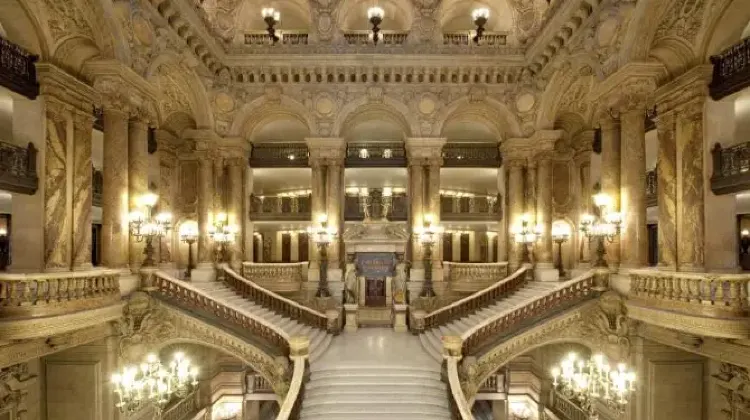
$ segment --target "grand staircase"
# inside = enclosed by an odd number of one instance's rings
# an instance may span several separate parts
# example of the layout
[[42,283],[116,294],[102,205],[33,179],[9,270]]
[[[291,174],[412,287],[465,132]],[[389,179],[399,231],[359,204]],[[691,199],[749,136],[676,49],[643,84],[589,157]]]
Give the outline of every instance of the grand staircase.
[[481,308],[467,315],[444,324],[427,330],[419,336],[425,350],[437,361],[442,361],[442,336],[460,336],[484,321],[491,318],[520,307],[558,287],[561,283],[551,282],[547,283],[543,282],[529,281],[496,302],[490,305]]

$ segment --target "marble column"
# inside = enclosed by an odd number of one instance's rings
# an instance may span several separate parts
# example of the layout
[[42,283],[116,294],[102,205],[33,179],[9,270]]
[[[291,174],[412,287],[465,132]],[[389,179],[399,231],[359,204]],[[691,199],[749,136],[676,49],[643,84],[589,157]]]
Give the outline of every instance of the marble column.
[[424,174],[425,168],[422,161],[417,160],[409,162],[409,189],[408,194],[410,198],[410,217],[412,237],[411,258],[411,269],[423,269],[424,267],[421,246],[419,239],[414,233],[423,226],[424,195]]
[[543,233],[538,243],[539,250],[537,254],[537,262],[543,264],[551,265],[553,261],[553,255],[552,251],[553,243],[551,236],[552,216],[552,158],[549,153],[542,153],[536,157],[538,164],[537,173],[536,204],[536,224],[541,227]]
[[128,239],[129,235],[128,216],[129,211],[128,142],[128,114],[122,108],[114,105],[105,106],[103,112],[104,135],[102,211],[102,264],[109,268],[125,268],[128,264]]
[[621,169],[620,210],[623,215],[623,220],[621,236],[621,265],[628,268],[640,268],[648,265],[648,243],[646,209],[646,186],[645,125],[645,110],[639,107],[622,114],[621,137]]
[[343,210],[342,206],[344,189],[343,186],[343,162],[336,161],[327,165],[327,190],[326,199],[328,219],[328,225],[338,232],[337,239],[329,245],[328,252],[329,268],[333,269],[338,268],[342,259],[342,246],[341,237],[344,228],[343,219]]
[[[159,197],[158,208],[159,212],[167,212],[174,215],[175,211],[175,205],[177,201],[177,158],[176,151],[170,146],[175,139],[170,139],[171,135],[160,130],[157,134],[159,165]],[[172,264],[176,261],[176,257],[172,253],[177,251],[179,244],[179,232],[176,226],[173,225],[173,229],[165,236],[161,239],[161,243],[159,247],[159,264]]]
[[236,239],[229,249],[230,261],[238,268],[241,263],[242,255],[241,249],[244,236],[243,211],[243,183],[244,179],[243,174],[246,164],[245,158],[240,157],[235,157],[227,160],[227,182],[226,184],[228,192],[227,197],[227,211],[230,223],[237,225],[240,230]]
[[[524,161],[520,159],[506,162],[508,169],[508,199],[509,207],[508,222],[509,226],[513,226],[520,225],[520,221],[525,209],[524,192],[524,184],[523,180],[524,174]],[[521,266],[523,255],[523,251],[520,245],[516,244],[513,238],[512,229],[509,228],[508,243],[513,246],[513,252],[510,253],[509,266],[511,273]]]
[[68,209],[68,200],[69,186],[67,176],[69,168],[68,150],[71,146],[68,135],[69,127],[67,113],[63,104],[49,98],[47,103],[46,114],[47,133],[46,137],[44,170],[45,212],[44,255],[44,271],[62,271],[70,268],[71,256],[71,236],[73,221],[72,214]]
[[72,219],[73,223],[72,242],[72,270],[83,270],[92,268],[91,258],[92,232],[92,148],[93,114],[81,111],[76,111],[73,116],[73,158],[72,167],[73,171],[72,188]]
[[[442,158],[433,158],[429,163],[427,170],[427,201],[429,204],[429,210],[432,220],[435,225],[439,225],[440,221],[440,172],[442,164]],[[438,241],[433,247],[432,261],[433,261],[432,268],[440,268],[442,265],[442,241]]]
[[227,206],[225,175],[225,159],[220,156],[215,156],[213,162],[212,189],[213,197],[213,207],[212,211],[214,216],[221,212],[228,213]]
[[[311,210],[312,216],[312,223],[316,225],[319,217],[326,215],[327,211],[326,206],[326,187],[325,172],[326,168],[320,160],[311,160],[312,176]],[[317,247],[313,240],[309,240],[309,252],[311,269],[311,273],[318,271],[312,269],[319,267],[319,255]]]
[[673,272],[677,267],[677,199],[676,195],[677,189],[677,148],[675,134],[675,117],[674,112],[659,108],[656,121],[658,138],[657,171],[658,239],[658,268]]
[[507,196],[507,190],[505,187],[507,175],[506,176],[507,165],[502,165],[498,171],[498,183],[499,201],[497,204],[499,211],[499,218],[497,226],[497,262],[503,262],[508,261],[508,216],[506,194]]
[[676,142],[680,158],[680,167],[678,207],[679,218],[677,228],[677,266],[679,271],[704,271],[704,198],[703,163],[703,114],[705,98],[696,98],[678,108],[676,115]]
[[[149,155],[148,154],[148,124],[142,119],[135,118],[130,120],[128,128],[128,175],[129,203],[130,211],[142,210],[138,202],[141,197],[148,192]],[[140,267],[144,258],[143,253],[145,242],[137,242],[135,236],[129,235],[129,263],[131,271],[137,271]]]
[[198,185],[198,222],[200,234],[198,240],[197,263],[211,263],[213,259],[210,240],[207,233],[212,219],[214,204],[214,195],[212,190],[213,184],[213,160],[206,152],[197,154],[199,164]]
[[[580,216],[583,214],[592,214],[592,208],[591,160],[592,142],[586,142],[585,146],[576,151],[574,158],[576,171],[575,182],[575,194],[574,196],[577,201],[575,209],[579,212],[573,216],[577,227],[580,223]],[[590,243],[587,237],[579,233],[575,228],[573,234],[577,238],[576,255],[576,261],[579,263],[589,263],[591,258],[590,251]],[[591,131],[592,136],[593,138],[593,131]]]
[[253,262],[253,258],[255,241],[254,236],[255,231],[253,221],[250,217],[250,212],[251,206],[250,197],[253,192],[253,169],[245,165],[243,174],[244,176],[243,186],[244,184],[243,197],[244,206],[243,213],[244,222],[243,233],[243,261]]
[[[609,211],[619,211],[620,207],[620,194],[621,178],[620,174],[621,150],[621,126],[619,117],[606,116],[601,123],[602,138],[601,191],[609,196],[612,201],[612,207]],[[607,254],[606,259],[611,268],[616,269],[620,266],[620,244],[619,239],[615,239],[615,241],[606,245]]]
[[293,230],[290,234],[290,262],[299,262],[299,232]]

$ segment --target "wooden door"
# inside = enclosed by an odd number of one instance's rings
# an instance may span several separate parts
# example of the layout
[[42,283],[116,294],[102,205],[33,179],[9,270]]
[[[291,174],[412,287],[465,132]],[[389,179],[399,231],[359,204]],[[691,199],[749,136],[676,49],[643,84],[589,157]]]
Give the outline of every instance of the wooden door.
[[367,278],[365,281],[365,304],[369,307],[382,307],[386,305],[385,278]]
[[453,261],[453,248],[452,237],[453,237],[452,233],[443,233],[443,261],[449,261],[449,262]]
[[470,261],[470,235],[467,233],[462,233],[460,236],[460,262],[466,263]]
[[304,232],[299,234],[298,238],[299,244],[299,261],[309,261],[309,240],[308,233]]
[[285,232],[282,236],[282,247],[281,252],[282,250],[281,261],[283,263],[287,263],[291,262],[291,234]]

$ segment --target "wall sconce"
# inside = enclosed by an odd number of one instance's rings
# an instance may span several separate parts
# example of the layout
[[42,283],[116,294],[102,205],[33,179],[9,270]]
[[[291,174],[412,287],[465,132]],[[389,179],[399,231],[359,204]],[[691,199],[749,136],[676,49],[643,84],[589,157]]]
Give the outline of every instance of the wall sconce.
[[368,9],[367,14],[369,22],[373,25],[372,31],[373,37],[373,44],[377,45],[379,38],[379,33],[380,29],[379,26],[382,22],[384,15],[384,10],[380,7],[375,6]]
[[[473,10],[472,14],[473,22],[477,27],[475,36],[473,40],[476,45],[479,45],[480,40],[483,35],[484,30],[485,32],[484,26],[487,22],[489,17],[489,8],[478,8]],[[458,159],[461,159],[460,155]]]
[[[279,41],[279,37],[275,33],[275,25],[280,22],[280,13],[273,8],[263,8],[261,13],[264,20],[267,25],[267,31],[271,40],[274,45]],[[290,160],[293,160],[293,157],[290,157]]]

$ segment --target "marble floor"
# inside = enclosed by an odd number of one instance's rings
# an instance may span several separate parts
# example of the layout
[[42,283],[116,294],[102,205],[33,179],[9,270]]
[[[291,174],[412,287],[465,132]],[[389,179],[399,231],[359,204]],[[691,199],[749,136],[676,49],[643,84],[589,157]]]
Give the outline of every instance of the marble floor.
[[407,333],[397,333],[389,328],[364,328],[352,333],[343,333],[332,341],[325,353],[311,364],[311,376],[306,389],[301,416],[302,420],[325,419],[375,419],[448,420],[450,416],[446,385],[440,380],[440,365],[422,347],[419,338]]

